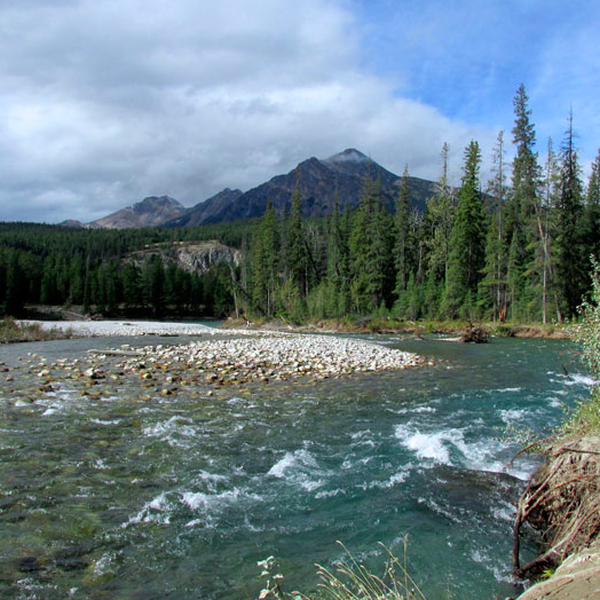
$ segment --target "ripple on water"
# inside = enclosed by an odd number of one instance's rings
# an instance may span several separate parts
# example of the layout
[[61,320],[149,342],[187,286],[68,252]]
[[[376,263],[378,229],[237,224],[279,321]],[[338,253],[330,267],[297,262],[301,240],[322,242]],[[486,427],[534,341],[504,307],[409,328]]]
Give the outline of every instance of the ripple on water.
[[176,415],[164,421],[160,421],[154,424],[142,428],[142,434],[148,437],[153,437],[165,442],[172,446],[188,448],[193,444],[193,439],[197,432],[192,420],[186,417]]
[[325,484],[325,480],[321,478],[327,475],[326,471],[320,468],[314,456],[308,451],[304,449],[299,449],[293,452],[286,452],[284,456],[271,467],[267,475],[283,480],[287,483],[301,488],[306,491],[311,492],[319,488]]

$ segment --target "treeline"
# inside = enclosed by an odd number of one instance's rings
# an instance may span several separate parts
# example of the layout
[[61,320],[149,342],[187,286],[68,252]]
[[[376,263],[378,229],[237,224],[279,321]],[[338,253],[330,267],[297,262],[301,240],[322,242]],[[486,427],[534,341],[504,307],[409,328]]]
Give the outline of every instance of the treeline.
[[[0,314],[23,316],[25,305],[81,306],[86,313],[114,316],[118,315],[162,317],[166,315],[197,316],[225,316],[232,310],[231,273],[227,266],[217,266],[204,273],[190,273],[171,261],[162,259],[161,248],[167,256],[169,247],[178,242],[216,239],[229,245],[242,246],[242,239],[255,224],[249,223],[231,223],[187,229],[153,229],[103,230],[71,229],[58,226],[18,223],[0,223]],[[135,253],[150,248],[158,249],[145,260],[137,260]]]
[[246,313],[270,318],[277,315],[298,320],[374,314],[402,319],[484,319],[550,322],[571,319],[589,288],[590,257],[600,251],[600,156],[593,162],[591,177],[584,187],[575,144],[572,117],[558,154],[549,139],[545,163],[540,166],[525,88],[521,85],[514,99],[515,123],[512,131],[515,154],[508,183],[508,166],[505,162],[504,133],[500,132],[494,152],[494,176],[484,189],[480,180],[481,151],[475,140],[465,148],[461,188],[453,189],[448,182],[448,145],[443,145],[443,166],[435,197],[429,200],[425,213],[410,209],[407,168],[401,181],[395,214],[389,214],[383,206],[379,181],[367,180],[357,211],[341,210],[341,198],[330,218],[320,222],[306,222],[301,218],[302,198],[297,190],[293,195],[290,215],[278,218],[270,205],[257,230],[235,286]]
[[[191,316],[223,316],[232,313],[269,318],[277,316],[297,321],[370,315],[406,320],[425,319],[483,319],[550,322],[571,319],[589,288],[590,256],[600,256],[600,154],[593,163],[589,180],[584,185],[574,140],[572,117],[558,152],[550,139],[542,165],[536,150],[535,132],[525,90],[521,85],[514,99],[515,121],[511,136],[515,155],[511,165],[506,164],[504,133],[500,132],[493,153],[493,177],[484,187],[480,178],[481,150],[474,140],[465,149],[460,188],[450,186],[448,176],[448,144],[442,148],[442,167],[435,196],[429,199],[425,212],[410,207],[407,168],[401,178],[394,214],[387,211],[382,200],[381,183],[375,178],[366,179],[358,208],[351,209],[340,197],[331,216],[323,219],[302,218],[302,196],[297,189],[292,195],[290,213],[278,216],[270,204],[261,220],[232,222],[194,228],[166,229],[90,230],[27,224],[0,224],[0,313],[19,316],[27,304],[80,305],[88,312],[106,315],[161,316],[176,314]],[[174,243],[213,239],[241,250],[243,261],[238,267],[222,264],[202,274],[188,272],[165,258]],[[164,248],[166,252],[141,252],[153,247]],[[142,261],[131,258],[137,251],[147,257]]]

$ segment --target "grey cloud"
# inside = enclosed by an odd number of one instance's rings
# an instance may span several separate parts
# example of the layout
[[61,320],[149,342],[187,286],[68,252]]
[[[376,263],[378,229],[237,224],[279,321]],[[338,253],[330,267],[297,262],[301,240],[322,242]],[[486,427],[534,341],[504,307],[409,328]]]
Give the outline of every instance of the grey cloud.
[[458,166],[464,146],[473,135],[484,143],[493,136],[447,119],[429,106],[395,97],[391,84],[358,68],[360,34],[351,14],[340,4],[324,0],[307,0],[299,5],[289,0],[199,2],[150,0],[71,1],[4,3],[0,6],[0,79],[4,92],[0,100],[0,168],[2,220],[21,219],[55,222],[68,218],[91,220],[152,194],[169,194],[189,206],[228,186],[246,189],[295,166],[297,162],[312,155],[325,157],[351,145],[358,147],[389,168],[401,172],[407,161],[412,174],[434,178],[439,170],[439,152],[444,141],[451,143]]

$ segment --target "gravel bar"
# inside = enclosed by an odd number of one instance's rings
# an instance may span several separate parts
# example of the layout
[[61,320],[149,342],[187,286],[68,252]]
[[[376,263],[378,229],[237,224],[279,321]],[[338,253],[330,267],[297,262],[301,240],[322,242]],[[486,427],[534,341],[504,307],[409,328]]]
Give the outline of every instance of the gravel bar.
[[172,367],[179,365],[204,376],[206,383],[227,384],[241,384],[251,381],[285,380],[305,376],[321,379],[353,374],[359,372],[370,372],[401,369],[421,364],[425,361],[416,354],[388,348],[367,341],[328,336],[294,334],[225,340],[214,340],[171,346],[150,346],[139,349],[141,356],[129,359],[127,367],[137,370],[148,367],[150,362]]

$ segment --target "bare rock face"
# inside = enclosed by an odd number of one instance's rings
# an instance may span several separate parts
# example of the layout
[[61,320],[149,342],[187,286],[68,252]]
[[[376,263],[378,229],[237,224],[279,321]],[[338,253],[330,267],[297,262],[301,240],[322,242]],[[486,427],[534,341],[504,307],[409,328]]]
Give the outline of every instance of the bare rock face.
[[203,241],[201,242],[182,242],[171,244],[159,244],[131,254],[127,259],[138,264],[145,263],[152,255],[159,255],[165,264],[175,264],[179,267],[191,273],[196,273],[200,274],[205,272],[215,265],[221,264],[240,265],[241,253],[238,249],[222,244],[217,241]]
[[201,273],[206,271],[213,265],[224,263],[235,265],[239,265],[241,254],[239,250],[214,241],[191,244],[179,245],[176,249],[176,256],[177,264],[182,268],[190,272],[196,272]]
[[88,226],[115,229],[153,227],[159,226],[168,221],[179,216],[185,212],[185,207],[176,200],[168,196],[163,196],[159,197],[151,196],[131,206],[127,207],[98,220],[91,222]]

